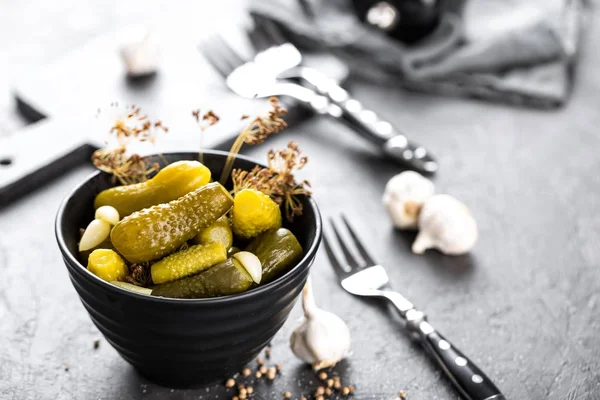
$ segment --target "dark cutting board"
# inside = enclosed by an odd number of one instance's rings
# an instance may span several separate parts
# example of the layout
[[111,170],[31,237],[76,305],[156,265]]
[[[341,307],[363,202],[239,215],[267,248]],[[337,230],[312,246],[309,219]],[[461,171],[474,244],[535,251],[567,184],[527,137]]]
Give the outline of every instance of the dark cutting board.
[[[88,159],[94,148],[89,143],[102,144],[109,126],[108,121],[94,118],[97,108],[105,110],[115,101],[122,105],[136,104],[153,120],[162,120],[170,129],[168,134],[158,141],[156,151],[193,150],[200,148],[200,133],[190,112],[195,109],[213,110],[222,118],[219,124],[205,132],[203,147],[226,148],[242,127],[240,116],[244,114],[254,114],[265,109],[265,101],[243,99],[231,93],[225,85],[223,78],[214,71],[196,48],[202,37],[183,36],[166,31],[152,32],[160,51],[158,73],[151,77],[135,80],[127,78],[124,65],[119,54],[120,45],[129,37],[132,28],[126,28],[99,37],[34,73],[29,74],[14,85],[14,93],[20,110],[32,121],[44,119],[5,139],[0,139],[0,159],[11,159],[11,164],[0,169],[0,207],[25,194]],[[306,60],[308,64],[317,65],[338,82],[346,78],[346,69],[331,57],[314,55]],[[251,45],[241,30],[232,30],[222,35],[243,53],[250,54]],[[311,115],[308,111],[289,99],[281,99],[290,111],[287,121],[292,124]]]

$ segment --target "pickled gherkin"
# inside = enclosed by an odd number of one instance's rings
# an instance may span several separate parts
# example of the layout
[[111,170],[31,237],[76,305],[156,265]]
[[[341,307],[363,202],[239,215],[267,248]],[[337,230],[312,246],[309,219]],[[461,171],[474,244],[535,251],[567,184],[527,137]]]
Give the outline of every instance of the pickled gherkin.
[[303,251],[301,246],[292,232],[284,228],[270,230],[258,236],[249,243],[245,250],[256,255],[261,262],[262,268],[262,277],[261,284],[266,283],[273,280],[284,273],[301,259],[303,255]]
[[223,243],[217,242],[204,245],[196,245],[172,254],[158,261],[151,266],[151,273],[152,279],[155,284],[159,284],[172,281],[196,274],[214,265],[227,259],[227,250]]
[[156,260],[173,252],[204,229],[211,225],[231,208],[233,201],[227,190],[217,182],[213,182],[191,192],[176,200],[141,210],[122,219],[111,231],[111,241],[116,250],[131,263],[142,263]]
[[91,253],[89,257],[87,269],[102,279],[109,281],[113,281],[124,278],[129,272],[127,266],[122,258],[114,250],[106,249],[96,249]]
[[233,243],[233,235],[229,219],[227,215],[224,215],[211,225],[202,231],[191,240],[192,243],[197,244],[206,244],[219,242],[224,244],[226,249],[230,249]]
[[244,268],[237,260],[230,258],[223,262],[218,264],[199,274],[194,276],[159,285],[154,288],[151,294],[155,296],[178,298],[203,298],[230,295],[243,292],[247,290],[251,287],[253,280]]
[[198,161],[178,161],[165,167],[157,173],[155,177],[147,181],[130,185],[113,187],[100,192],[96,197],[94,203],[95,209],[107,205],[114,207],[122,218],[142,209],[177,199],[186,194],[207,184],[211,178],[211,173],[209,169]]

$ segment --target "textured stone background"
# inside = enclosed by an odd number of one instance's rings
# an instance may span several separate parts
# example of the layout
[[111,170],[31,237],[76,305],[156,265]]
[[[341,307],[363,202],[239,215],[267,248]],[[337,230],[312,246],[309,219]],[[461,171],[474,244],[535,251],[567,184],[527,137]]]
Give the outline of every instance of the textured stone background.
[[[387,179],[400,170],[378,159],[363,142],[346,129],[326,119],[310,119],[269,141],[269,146],[280,147],[293,137],[311,158],[304,175],[312,181],[316,198],[325,216],[346,212],[390,273],[394,285],[428,313],[432,323],[495,380],[508,399],[594,400],[600,398],[600,181],[599,134],[600,53],[595,50],[600,39],[599,17],[596,10],[580,64],[574,96],[566,108],[555,112],[534,111],[477,102],[404,93],[357,83],[352,86],[353,94],[434,149],[442,162],[435,186],[462,199],[470,206],[480,225],[481,241],[468,257],[446,257],[434,252],[415,257],[408,250],[414,235],[396,232],[390,227],[379,198]],[[156,386],[139,376],[103,339],[98,350],[93,350],[93,340],[100,337],[71,286],[53,237],[54,212],[68,191],[92,170],[84,165],[19,202],[0,211],[0,399],[225,399],[228,393],[220,386],[197,390],[173,390]],[[7,135],[26,123],[15,113],[8,91],[12,76],[47,62],[96,35],[138,18],[154,21],[217,24],[219,14],[238,8],[234,3],[221,1],[207,10],[196,4],[194,12],[175,11],[177,2],[57,1],[53,2],[23,1],[2,4],[0,15],[0,133]],[[334,284],[333,274],[321,251],[313,268],[315,288],[320,305],[346,319],[353,333],[354,355],[335,370],[359,388],[355,399],[394,399],[398,390],[407,390],[410,400],[458,399],[456,394],[418,346],[408,338],[396,317],[385,308],[350,297]],[[278,399],[286,389],[298,396],[315,388],[315,377],[291,356],[286,341],[300,314],[298,307],[274,341],[273,361],[283,363],[284,375],[271,385],[260,383],[256,399]],[[247,153],[262,159],[267,147],[257,147]]]

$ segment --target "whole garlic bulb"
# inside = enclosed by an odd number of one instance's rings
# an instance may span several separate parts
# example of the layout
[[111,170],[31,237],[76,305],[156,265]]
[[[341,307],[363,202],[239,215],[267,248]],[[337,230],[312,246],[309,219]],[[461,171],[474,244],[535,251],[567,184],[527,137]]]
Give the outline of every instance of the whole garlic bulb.
[[383,203],[393,223],[397,228],[404,229],[417,229],[419,214],[423,203],[435,193],[435,189],[433,184],[430,180],[416,172],[412,171],[405,171],[391,178],[387,183],[383,197]]
[[465,254],[470,251],[475,244],[478,238],[478,231],[476,222],[466,205],[449,195],[443,194],[431,196],[424,204],[419,219],[419,225],[420,231],[415,241],[412,246],[412,251],[417,254],[422,254],[426,249],[435,248],[446,254],[455,255]]
[[303,290],[302,301],[304,312],[304,318],[301,324],[295,329],[290,338],[290,346],[293,353],[300,359],[311,364],[315,370],[333,366],[349,354],[351,341],[349,329],[343,320],[333,313],[325,311],[317,307],[313,295],[310,277]]

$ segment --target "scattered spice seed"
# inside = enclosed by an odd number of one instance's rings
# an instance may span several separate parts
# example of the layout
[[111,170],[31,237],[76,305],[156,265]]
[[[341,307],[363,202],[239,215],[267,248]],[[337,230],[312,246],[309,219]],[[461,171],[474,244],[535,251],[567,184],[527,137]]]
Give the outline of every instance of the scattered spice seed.
[[334,382],[333,386],[336,390],[340,390],[342,386],[341,387],[341,382],[338,380]]
[[282,367],[281,366],[280,364],[276,364],[275,367],[278,373],[279,372],[280,372]]
[[352,393],[355,391],[355,387],[353,385],[349,385],[351,386],[348,386],[348,388],[351,394]]
[[319,375],[319,379],[324,380],[328,379],[327,378],[327,374],[325,372],[321,372]]
[[303,397],[300,398],[300,400],[307,400],[307,398],[303,396]]
[[252,386],[248,386],[246,389],[248,394],[252,394],[254,390]]
[[225,387],[230,388],[234,387],[235,385],[235,380],[231,378],[229,378],[225,383]]
[[249,376],[251,374],[251,370],[248,368],[244,368],[242,372],[242,375],[245,377]]
[[291,393],[289,392],[284,392],[283,396],[285,396],[283,397],[287,399],[291,398]]
[[262,365],[259,370],[262,375],[263,373],[263,375],[267,373],[268,372],[268,368],[264,365]]
[[260,379],[262,377],[262,373],[260,371],[256,371],[256,375],[255,373],[256,378]]
[[68,364],[63,364],[63,368],[65,372],[68,372],[69,370],[69,368]]
[[268,346],[265,350],[265,357],[268,359],[270,359],[271,351],[269,347]]
[[100,343],[99,339],[95,339],[93,342],[93,345],[94,349],[98,349],[100,344]]
[[401,400],[406,400],[407,398],[407,393],[404,391],[400,391],[399,394]]
[[257,364],[259,365],[263,365],[265,361],[263,358],[258,358],[257,360]]
[[343,387],[341,392],[343,396],[348,396],[350,393],[350,389],[347,387]]
[[327,379],[327,385],[329,388],[333,387],[334,383],[334,380],[332,379]]
[[316,394],[319,395],[323,395],[325,392],[325,388],[323,386],[319,386],[316,391]]
[[270,380],[274,380],[276,376],[276,370],[274,369],[269,369],[267,374],[267,378]]
[[332,392],[333,393],[331,389],[331,387],[330,389],[329,387],[325,389],[325,394],[329,396],[331,396]]
[[238,396],[234,396],[233,395],[232,400],[240,400]]

